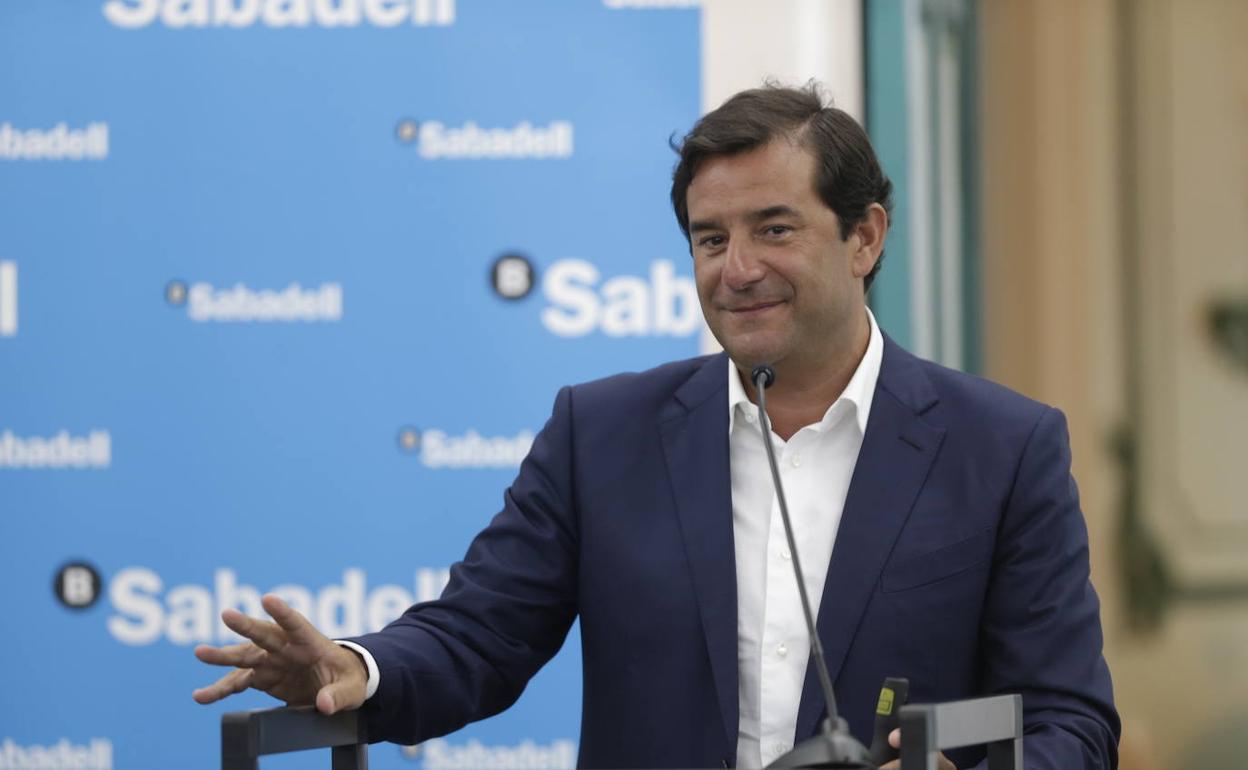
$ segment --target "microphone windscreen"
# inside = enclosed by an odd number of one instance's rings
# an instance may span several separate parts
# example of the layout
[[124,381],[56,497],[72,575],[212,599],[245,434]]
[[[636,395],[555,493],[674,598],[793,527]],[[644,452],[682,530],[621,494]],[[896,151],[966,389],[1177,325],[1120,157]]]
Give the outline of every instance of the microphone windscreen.
[[762,388],[768,388],[775,382],[775,373],[771,366],[766,364],[759,364],[753,368],[751,375],[751,379],[757,388],[761,376],[765,378],[762,383]]

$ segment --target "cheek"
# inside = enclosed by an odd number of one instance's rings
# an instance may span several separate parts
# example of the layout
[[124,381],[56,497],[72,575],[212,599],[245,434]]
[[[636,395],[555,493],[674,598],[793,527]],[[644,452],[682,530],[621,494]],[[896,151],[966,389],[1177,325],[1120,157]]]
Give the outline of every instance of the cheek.
[[696,289],[701,302],[705,306],[713,296],[720,281],[720,271],[716,268],[704,264],[700,265],[695,262],[694,271],[694,277]]

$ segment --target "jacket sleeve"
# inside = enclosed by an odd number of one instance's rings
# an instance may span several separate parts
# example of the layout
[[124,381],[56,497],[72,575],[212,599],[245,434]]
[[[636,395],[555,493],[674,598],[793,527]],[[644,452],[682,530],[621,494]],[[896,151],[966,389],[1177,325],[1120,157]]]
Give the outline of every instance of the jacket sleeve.
[[505,494],[503,509],[472,542],[463,560],[451,567],[449,583],[439,600],[417,604],[379,632],[350,640],[366,647],[378,662],[380,688],[363,706],[369,740],[411,744],[456,730],[465,724],[496,714],[515,702],[532,676],[561,648],[577,612],[578,536],[572,501],[571,389],[565,387],[557,396],[553,414],[536,439],[515,480]]
[[1087,532],[1070,466],[1071,460],[1065,418],[1058,410],[1048,409],[1037,422],[1022,454],[1001,523],[981,631],[982,688],[989,693],[1019,692],[1024,700],[1025,766],[1029,770],[1115,769],[1120,723],[1114,705],[1109,671],[1102,653],[1103,641],[1097,597],[1091,584]]

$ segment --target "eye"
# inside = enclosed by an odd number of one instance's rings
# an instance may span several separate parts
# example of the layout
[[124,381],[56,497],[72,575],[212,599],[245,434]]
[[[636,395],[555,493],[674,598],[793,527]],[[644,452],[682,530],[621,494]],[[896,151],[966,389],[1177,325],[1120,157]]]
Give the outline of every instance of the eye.
[[725,243],[726,239],[723,235],[709,235],[698,240],[698,245],[702,248],[707,248],[711,249],[720,247]]
[[773,224],[765,227],[764,230],[764,234],[772,238],[782,237],[792,231],[793,228],[787,225],[777,224]]

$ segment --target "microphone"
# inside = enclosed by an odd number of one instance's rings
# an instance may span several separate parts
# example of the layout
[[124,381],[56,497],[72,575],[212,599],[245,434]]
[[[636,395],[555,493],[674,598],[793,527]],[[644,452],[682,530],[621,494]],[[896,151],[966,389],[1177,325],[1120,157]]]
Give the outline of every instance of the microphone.
[[822,733],[800,744],[768,765],[768,769],[793,768],[834,768],[840,770],[875,770],[875,766],[869,761],[867,749],[850,734],[846,723],[837,710],[834,691],[826,664],[825,657],[808,597],[794,534],[771,440],[771,432],[765,406],[765,389],[774,384],[776,377],[774,369],[768,364],[759,364],[752,369],[751,378],[756,388],[759,422],[797,582],[801,606],[808,630],[812,658],[816,664],[820,685],[825,698],[828,716],[822,724]]
[[760,391],[771,386],[775,380],[775,373],[773,368],[767,364],[759,364],[752,369],[751,380],[757,387],[760,385],[759,380],[761,376],[764,380],[759,388]]

